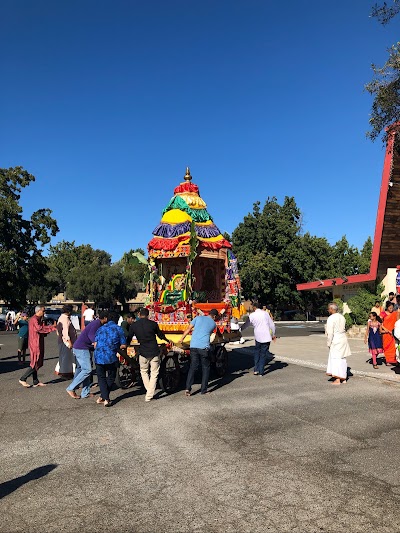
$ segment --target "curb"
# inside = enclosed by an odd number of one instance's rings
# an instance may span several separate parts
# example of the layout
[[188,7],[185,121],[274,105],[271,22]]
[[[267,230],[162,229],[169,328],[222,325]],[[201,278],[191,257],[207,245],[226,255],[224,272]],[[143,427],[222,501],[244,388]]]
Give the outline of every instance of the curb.
[[[273,361],[280,361],[290,363],[295,365],[322,371],[326,371],[326,363],[319,363],[312,361],[300,359],[293,358],[284,356],[274,356]],[[374,373],[366,371],[358,370],[353,369],[350,367],[351,374],[354,376],[377,379],[378,380],[393,383],[400,385],[400,374],[398,379],[396,373],[393,376],[382,373],[376,372]],[[251,350],[247,347],[243,347],[243,344],[241,350],[246,350],[247,354],[251,355]]]

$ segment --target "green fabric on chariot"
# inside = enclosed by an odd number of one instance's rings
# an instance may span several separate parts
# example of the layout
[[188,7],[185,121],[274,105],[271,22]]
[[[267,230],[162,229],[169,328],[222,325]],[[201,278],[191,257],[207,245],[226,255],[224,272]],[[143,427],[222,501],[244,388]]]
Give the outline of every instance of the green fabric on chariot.
[[176,196],[171,199],[169,203],[162,213],[164,215],[168,211],[174,209],[179,209],[185,212],[192,217],[195,222],[205,222],[209,220],[213,220],[209,214],[206,209],[194,209],[190,208],[186,202],[179,196]]

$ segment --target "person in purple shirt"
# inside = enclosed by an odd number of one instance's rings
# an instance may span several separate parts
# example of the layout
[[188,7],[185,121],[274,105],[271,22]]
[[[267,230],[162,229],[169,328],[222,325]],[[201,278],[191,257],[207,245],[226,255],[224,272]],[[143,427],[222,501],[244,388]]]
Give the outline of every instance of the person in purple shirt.
[[[99,313],[99,319],[93,321],[88,324],[73,345],[73,352],[76,359],[76,369],[74,377],[71,383],[66,390],[69,395],[70,396],[75,399],[91,397],[94,396],[90,392],[90,380],[92,369],[90,350],[93,349],[93,345],[98,329],[108,321],[108,312],[103,311]],[[75,389],[82,383],[82,391],[81,396],[77,395]]]

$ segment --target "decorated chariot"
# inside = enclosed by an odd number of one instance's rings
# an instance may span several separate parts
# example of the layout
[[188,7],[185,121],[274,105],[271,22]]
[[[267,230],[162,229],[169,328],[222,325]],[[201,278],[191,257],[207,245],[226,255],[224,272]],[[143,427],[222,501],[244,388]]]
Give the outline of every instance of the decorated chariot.
[[[189,348],[190,336],[185,339],[185,343],[181,345],[178,341],[193,318],[200,314],[207,314],[212,309],[217,309],[220,315],[212,341],[211,358],[216,374],[221,377],[226,373],[228,365],[228,353],[225,346],[230,329],[232,313],[238,317],[241,304],[241,289],[236,259],[231,249],[231,244],[223,236],[208,212],[206,204],[200,195],[198,186],[193,181],[188,167],[184,179],[174,190],[174,195],[163,211],[161,220],[153,232],[153,237],[148,244],[148,260],[135,253],[136,260],[146,261],[149,270],[144,281],[147,293],[146,307],[151,311],[149,318],[156,321],[171,342],[167,345],[160,340],[161,365],[160,370],[160,384],[164,391],[171,392],[179,387],[181,376],[187,366],[190,354]],[[138,347],[133,340],[125,356],[121,356],[121,363],[119,381],[122,387],[128,386],[135,379],[134,374],[138,369],[135,359]]]

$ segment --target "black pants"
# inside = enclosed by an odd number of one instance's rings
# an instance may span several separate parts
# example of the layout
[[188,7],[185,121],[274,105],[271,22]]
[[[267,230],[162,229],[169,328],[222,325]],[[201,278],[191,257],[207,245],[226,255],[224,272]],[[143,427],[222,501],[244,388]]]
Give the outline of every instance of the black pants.
[[37,370],[33,368],[29,367],[20,379],[20,381],[22,381],[26,382],[27,378],[31,376],[32,374],[33,380],[33,385],[37,385],[39,382],[38,376],[37,374]]
[[104,400],[110,400],[109,394],[113,385],[115,381],[117,369],[117,363],[110,364],[96,364],[96,368],[101,397]]
[[210,370],[210,354],[208,349],[190,348],[190,366],[187,378],[186,386],[186,390],[191,391],[194,380],[195,373],[199,367],[200,361],[202,366],[202,376],[201,393],[203,394],[207,392],[208,383]]

